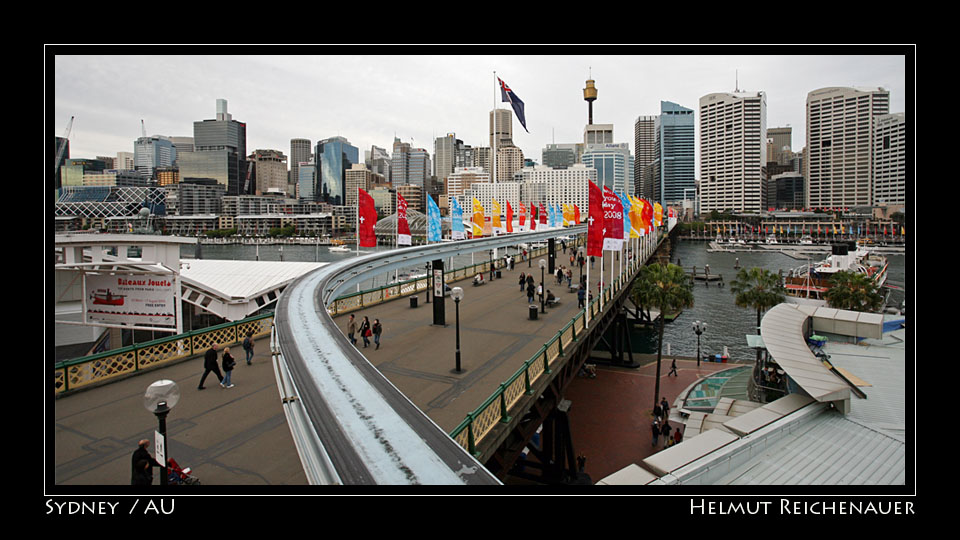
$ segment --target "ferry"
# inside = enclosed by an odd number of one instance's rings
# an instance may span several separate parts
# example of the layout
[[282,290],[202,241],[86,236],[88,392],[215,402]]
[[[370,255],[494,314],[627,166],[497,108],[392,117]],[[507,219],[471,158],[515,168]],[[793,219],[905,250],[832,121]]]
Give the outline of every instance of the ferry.
[[[830,280],[837,273],[843,271],[858,273],[869,276],[879,288],[884,286],[887,278],[888,260],[880,254],[868,251],[862,244],[844,244],[833,244],[831,256],[813,265],[800,267],[793,270],[785,277],[783,282],[788,302],[809,304],[821,306],[826,304],[825,295],[830,287]],[[850,248],[855,249],[851,254]]]

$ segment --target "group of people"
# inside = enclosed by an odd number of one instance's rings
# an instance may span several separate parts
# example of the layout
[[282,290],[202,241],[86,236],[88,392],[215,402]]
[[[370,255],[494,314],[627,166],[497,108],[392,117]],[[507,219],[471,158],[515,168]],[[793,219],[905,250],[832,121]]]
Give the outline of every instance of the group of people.
[[370,345],[370,339],[372,336],[375,344],[375,350],[378,350],[380,345],[380,337],[382,333],[382,326],[379,319],[374,319],[372,326],[368,317],[364,316],[362,322],[358,325],[354,315],[350,314],[347,327],[347,336],[353,345],[357,344],[357,340],[356,336],[358,332],[364,343],[363,347],[366,348]]
[[565,267],[561,265],[556,272],[557,284],[561,286],[565,278],[568,288],[572,287],[572,268]]
[[656,448],[661,437],[663,438],[663,444],[665,448],[675,445],[682,441],[682,431],[679,429],[674,430],[669,421],[669,413],[670,407],[668,402],[664,396],[659,404],[654,407],[653,413],[654,419],[651,425],[652,437],[652,446]]
[[[230,352],[230,347],[225,347],[223,351],[222,358],[218,358],[219,345],[215,343],[206,352],[204,358],[204,371],[202,375],[198,386],[198,390],[205,390],[204,383],[208,375],[212,373],[216,376],[222,388],[233,388],[232,377],[232,373],[237,363],[235,359]],[[245,352],[247,365],[252,365],[252,361],[254,356],[254,348],[253,331],[250,331],[243,340],[242,347]],[[224,372],[221,373],[221,365]]]

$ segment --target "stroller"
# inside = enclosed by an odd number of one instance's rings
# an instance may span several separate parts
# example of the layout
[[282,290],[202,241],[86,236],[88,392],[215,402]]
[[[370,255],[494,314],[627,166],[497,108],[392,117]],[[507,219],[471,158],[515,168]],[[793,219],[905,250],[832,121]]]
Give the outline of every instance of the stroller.
[[189,467],[185,468],[181,468],[177,462],[172,458],[167,459],[168,479],[168,483],[171,485],[191,485],[200,484],[200,480],[196,477],[191,475],[191,470]]

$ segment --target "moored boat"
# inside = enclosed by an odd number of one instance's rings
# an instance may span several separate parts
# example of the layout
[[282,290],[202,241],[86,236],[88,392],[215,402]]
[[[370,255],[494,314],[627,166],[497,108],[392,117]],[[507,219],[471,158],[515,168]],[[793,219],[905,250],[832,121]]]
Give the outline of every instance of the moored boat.
[[797,268],[784,278],[783,285],[786,290],[787,302],[826,305],[825,295],[830,287],[830,282],[834,275],[843,271],[862,274],[871,278],[878,288],[882,287],[886,282],[888,266],[888,260],[880,254],[869,251],[860,244],[834,244],[830,256],[816,264]]

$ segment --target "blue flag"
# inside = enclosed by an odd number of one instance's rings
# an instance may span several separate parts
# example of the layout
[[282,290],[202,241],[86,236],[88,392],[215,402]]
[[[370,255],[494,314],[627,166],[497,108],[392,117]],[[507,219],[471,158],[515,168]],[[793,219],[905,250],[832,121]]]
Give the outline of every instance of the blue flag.
[[436,203],[430,195],[426,196],[428,203],[428,221],[427,242],[441,242],[441,229],[440,210]]
[[453,240],[461,240],[466,238],[463,222],[463,212],[456,198],[451,197],[450,202],[451,202],[452,236]]
[[624,235],[623,237],[625,240],[630,238],[631,229],[631,225],[629,217],[629,211],[632,204],[628,196],[623,193],[616,194],[621,200],[623,211],[622,213],[624,226]]
[[502,98],[502,102],[506,102],[510,103],[518,119],[525,130],[529,133],[525,125],[524,106],[523,101],[518,98],[514,92],[507,86],[505,82],[498,78],[500,86]]

